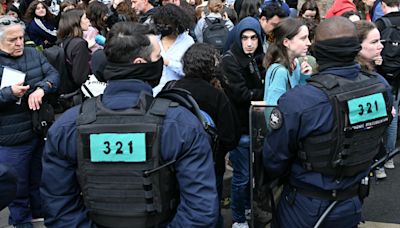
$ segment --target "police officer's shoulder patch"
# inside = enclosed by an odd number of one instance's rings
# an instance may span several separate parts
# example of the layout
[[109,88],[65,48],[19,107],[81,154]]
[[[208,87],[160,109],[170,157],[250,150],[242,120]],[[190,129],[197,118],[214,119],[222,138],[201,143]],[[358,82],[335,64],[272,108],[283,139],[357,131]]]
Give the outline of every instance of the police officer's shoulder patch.
[[271,112],[270,117],[269,124],[271,128],[275,130],[281,128],[283,121],[283,116],[279,109],[278,108],[274,108]]

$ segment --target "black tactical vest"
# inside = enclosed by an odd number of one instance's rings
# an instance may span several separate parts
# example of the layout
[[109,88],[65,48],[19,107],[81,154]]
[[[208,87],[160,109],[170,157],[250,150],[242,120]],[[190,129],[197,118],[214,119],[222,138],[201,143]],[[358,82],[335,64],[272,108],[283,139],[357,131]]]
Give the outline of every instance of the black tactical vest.
[[310,84],[324,91],[328,96],[333,108],[334,126],[331,131],[322,135],[310,136],[306,138],[299,144],[297,156],[301,163],[305,169],[315,171],[327,175],[338,177],[344,177],[353,176],[363,171],[368,170],[374,157],[378,153],[379,145],[382,141],[382,137],[392,118],[388,95],[384,84],[375,75],[369,75],[365,74],[359,74],[355,80],[350,80],[332,75],[317,75],[307,80]]
[[102,104],[100,98],[91,98],[83,103],[77,120],[78,138],[78,169],[77,174],[85,205],[89,212],[89,217],[100,227],[126,228],[137,227],[153,227],[166,222],[175,214],[179,198],[179,191],[173,168],[174,160],[164,163],[160,156],[160,143],[162,124],[168,108],[177,104],[166,99],[154,99],[143,92],[140,96],[140,103],[139,107],[120,111],[107,109]]

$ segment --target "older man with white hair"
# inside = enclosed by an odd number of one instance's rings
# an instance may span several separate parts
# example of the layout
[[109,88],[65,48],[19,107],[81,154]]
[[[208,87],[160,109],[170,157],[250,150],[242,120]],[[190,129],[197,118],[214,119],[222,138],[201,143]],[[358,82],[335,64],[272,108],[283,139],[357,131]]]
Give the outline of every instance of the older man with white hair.
[[48,63],[45,57],[33,48],[24,47],[24,24],[18,19],[8,16],[0,17],[0,78],[1,82],[0,91],[0,163],[14,167],[17,178],[17,186],[16,199],[9,204],[10,216],[8,222],[16,227],[32,227],[31,220],[33,218],[42,216],[41,209],[39,189],[41,174],[41,162],[43,141],[32,131],[32,119],[31,115],[32,111],[40,109],[44,95],[50,93],[54,93],[59,85],[59,75],[55,69]]

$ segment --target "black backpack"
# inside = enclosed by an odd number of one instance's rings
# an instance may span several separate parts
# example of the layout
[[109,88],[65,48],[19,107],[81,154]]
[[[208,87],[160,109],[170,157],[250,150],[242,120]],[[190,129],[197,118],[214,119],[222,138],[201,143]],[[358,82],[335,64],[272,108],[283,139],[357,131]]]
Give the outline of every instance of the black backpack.
[[377,20],[382,20],[386,28],[381,32],[381,37],[382,43],[384,47],[381,53],[383,60],[382,65],[377,67],[379,73],[385,77],[388,81],[392,81],[395,79],[397,79],[400,74],[400,26],[393,25],[389,19],[384,17],[382,17]]
[[223,49],[224,46],[228,36],[229,31],[226,25],[225,26],[225,21],[221,18],[216,18],[212,20],[208,19],[210,18],[205,17],[205,21],[207,25],[203,30],[203,43],[211,44],[213,46],[217,49],[222,53]]
[[66,54],[66,50],[69,44],[71,43],[72,39],[66,39],[65,41],[57,45],[53,45],[52,47],[44,49],[43,52],[44,55],[47,59],[50,64],[57,70],[60,75],[60,83],[61,81],[60,87],[58,91],[59,94],[65,94],[70,93],[75,91],[69,91],[68,87],[69,88],[74,88],[72,77],[71,75],[72,65],[71,61],[69,61]]

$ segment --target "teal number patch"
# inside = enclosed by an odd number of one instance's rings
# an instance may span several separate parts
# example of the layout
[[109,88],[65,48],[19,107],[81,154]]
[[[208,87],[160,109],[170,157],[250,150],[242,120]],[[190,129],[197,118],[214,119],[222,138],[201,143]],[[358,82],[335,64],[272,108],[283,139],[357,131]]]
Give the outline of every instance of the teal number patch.
[[90,153],[92,162],[142,162],[146,161],[146,152],[145,133],[103,133],[99,134],[90,134]]
[[382,93],[374,94],[358,98],[352,99],[347,102],[349,110],[349,116],[350,124],[355,124],[372,120],[378,118],[387,116],[386,109],[386,104]]

